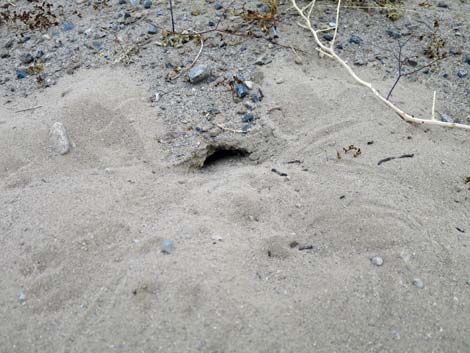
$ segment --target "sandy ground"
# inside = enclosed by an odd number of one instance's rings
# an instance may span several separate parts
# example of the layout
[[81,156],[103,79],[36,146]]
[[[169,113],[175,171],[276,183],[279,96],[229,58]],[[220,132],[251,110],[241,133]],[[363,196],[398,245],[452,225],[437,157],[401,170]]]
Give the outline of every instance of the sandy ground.
[[[429,129],[407,125],[352,81],[332,63],[315,60],[308,67],[287,65],[281,59],[264,68],[264,109],[282,107],[262,117],[270,130],[256,148],[264,152],[260,163],[241,157],[224,158],[198,171],[173,164],[159,141],[167,129],[149,103],[142,100],[147,91],[139,77],[123,68],[83,71],[65,78],[48,90],[0,107],[0,235],[2,279],[0,289],[0,353],[27,352],[413,352],[470,352],[470,253],[470,192],[464,181],[469,174],[470,138],[466,132],[436,128]],[[416,114],[429,114],[432,92],[408,82],[402,85],[396,99]],[[55,121],[63,122],[74,145],[69,155],[52,155],[49,149],[49,129]],[[161,245],[166,238],[175,242],[171,254],[162,254]],[[383,158],[413,153],[413,158],[397,159],[378,165]],[[352,144],[362,149],[359,156],[341,151]],[[376,254],[384,259],[384,266],[374,266],[369,259]],[[33,111],[14,112],[37,105],[43,106]],[[418,278],[425,288],[412,284]],[[272,168],[289,176],[273,173]]]

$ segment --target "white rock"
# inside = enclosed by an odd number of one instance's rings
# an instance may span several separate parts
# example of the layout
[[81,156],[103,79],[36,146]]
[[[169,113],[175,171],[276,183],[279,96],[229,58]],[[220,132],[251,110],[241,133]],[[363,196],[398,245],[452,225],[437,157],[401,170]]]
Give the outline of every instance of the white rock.
[[375,256],[370,259],[370,260],[373,265],[378,266],[382,266],[384,262],[383,258],[379,256]]
[[254,85],[255,84],[251,81],[247,80],[248,81],[244,81],[244,83],[249,90],[253,89]]
[[65,128],[63,124],[59,122],[55,122],[52,127],[50,131],[50,146],[51,151],[57,154],[64,155],[70,152],[70,142]]

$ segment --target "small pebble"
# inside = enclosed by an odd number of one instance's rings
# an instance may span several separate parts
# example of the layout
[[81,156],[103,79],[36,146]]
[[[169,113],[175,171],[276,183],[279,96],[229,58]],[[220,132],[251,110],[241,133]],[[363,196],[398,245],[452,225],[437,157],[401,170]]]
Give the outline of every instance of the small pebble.
[[189,73],[189,78],[190,82],[194,84],[199,83],[209,78],[211,74],[211,72],[210,68],[206,65],[198,65],[190,70]]
[[158,33],[158,29],[157,26],[156,26],[152,24],[151,23],[148,27],[147,32],[149,34],[156,34]]
[[23,79],[29,76],[30,74],[27,72],[17,68],[14,70],[16,71],[16,75],[18,79]]
[[75,27],[76,26],[72,23],[68,21],[64,21],[61,26],[61,28],[63,32],[67,32],[73,30]]
[[26,294],[22,291],[21,291],[18,296],[18,299],[20,303],[24,303],[26,300]]
[[446,114],[440,113],[440,115],[441,121],[449,123],[454,123],[454,119]]
[[349,42],[355,44],[359,45],[363,42],[362,38],[357,35],[351,35],[350,40],[349,38]]
[[394,39],[398,39],[402,36],[400,32],[391,30],[387,30],[386,32],[390,37]]
[[378,266],[382,266],[384,262],[383,258],[379,256],[375,256],[370,259],[370,260],[373,265]]
[[468,54],[466,55],[464,60],[466,64],[470,65],[470,54]]
[[145,0],[143,4],[143,5],[145,9],[150,9],[152,5],[152,0]]
[[63,124],[59,122],[55,122],[52,127],[50,131],[50,149],[55,153],[62,155],[64,155],[70,152],[70,142],[65,128]]
[[19,58],[22,63],[25,64],[29,64],[33,62],[34,60],[34,56],[29,53],[25,53],[27,54],[21,54]]
[[463,70],[459,70],[457,73],[457,76],[460,78],[464,78],[468,76],[468,75],[467,71]]
[[248,81],[244,81],[244,83],[247,87],[249,90],[253,89],[254,85],[253,81],[246,80]]
[[242,98],[244,98],[247,94],[248,96],[249,91],[248,87],[244,84],[238,84],[236,85],[235,86],[235,90],[237,97]]
[[162,248],[161,249],[162,253],[166,254],[170,254],[173,252],[174,248],[174,242],[171,240],[163,240],[162,244]]
[[251,113],[246,114],[242,119],[242,122],[246,123],[251,122],[254,120],[254,115]]
[[412,284],[417,288],[422,289],[424,288],[424,284],[422,280],[418,278],[414,278],[416,279],[413,279]]

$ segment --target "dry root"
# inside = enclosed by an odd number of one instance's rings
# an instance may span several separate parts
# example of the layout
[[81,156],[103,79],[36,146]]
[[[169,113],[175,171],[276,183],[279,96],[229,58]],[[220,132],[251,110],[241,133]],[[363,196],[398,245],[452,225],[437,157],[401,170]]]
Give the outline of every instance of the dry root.
[[340,15],[341,4],[341,0],[338,0],[336,15],[336,24],[334,31],[333,40],[327,45],[320,40],[318,34],[325,30],[316,30],[312,24],[312,13],[315,6],[316,0],[312,0],[305,7],[299,7],[296,0],[291,0],[293,7],[303,19],[303,23],[299,23],[299,26],[303,27],[311,32],[318,47],[317,49],[319,52],[336,61],[347,70],[348,73],[361,85],[368,88],[374,95],[396,113],[404,120],[410,123],[419,124],[435,125],[444,127],[470,130],[470,125],[455,123],[444,122],[435,119],[435,103],[436,95],[434,92],[434,96],[431,114],[431,119],[423,119],[417,118],[405,112],[398,107],[378,92],[372,85],[372,84],[360,78],[346,62],[345,60],[338,56],[334,49],[334,45],[336,40]]

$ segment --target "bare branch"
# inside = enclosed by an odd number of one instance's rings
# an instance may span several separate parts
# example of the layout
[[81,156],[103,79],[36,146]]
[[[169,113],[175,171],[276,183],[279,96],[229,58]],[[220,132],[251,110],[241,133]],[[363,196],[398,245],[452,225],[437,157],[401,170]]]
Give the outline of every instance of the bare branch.
[[[410,123],[420,124],[434,125],[451,128],[458,128],[470,130],[470,125],[466,125],[462,124],[439,121],[431,119],[424,119],[416,118],[410,114],[406,113],[383,96],[374,88],[372,84],[360,78],[348,64],[340,57],[336,53],[333,47],[327,46],[321,42],[318,36],[318,32],[313,27],[310,16],[313,10],[315,0],[313,0],[310,4],[303,8],[298,7],[297,0],[291,0],[293,7],[298,13],[304,21],[304,25],[312,34],[319,50],[339,63],[350,75],[357,83],[367,88],[381,101],[391,109],[404,120]],[[340,5],[337,8],[337,17],[339,22]],[[308,14],[305,14],[305,9],[309,9]]]

